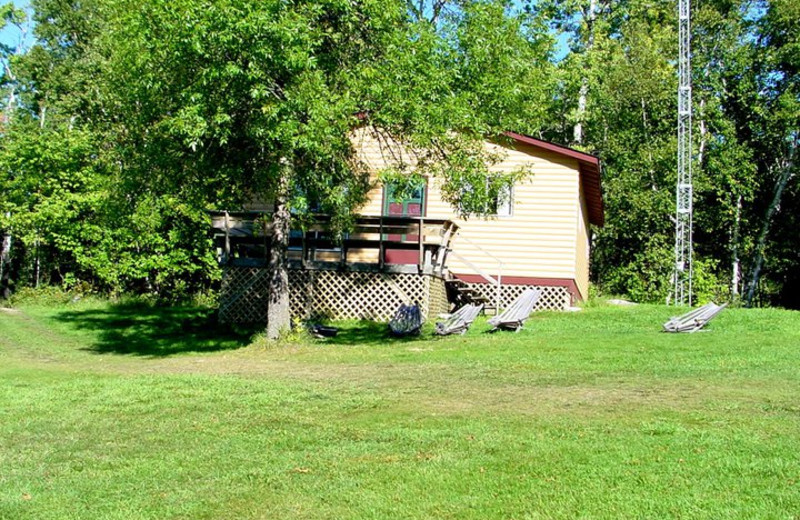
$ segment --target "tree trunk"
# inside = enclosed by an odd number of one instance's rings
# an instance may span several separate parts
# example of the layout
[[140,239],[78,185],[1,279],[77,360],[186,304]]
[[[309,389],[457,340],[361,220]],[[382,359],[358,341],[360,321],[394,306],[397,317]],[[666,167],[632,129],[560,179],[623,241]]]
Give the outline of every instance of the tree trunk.
[[739,255],[739,239],[741,219],[742,200],[742,196],[738,194],[736,202],[736,210],[734,224],[731,239],[732,264],[731,283],[731,295],[735,298],[739,296],[739,287],[741,279],[741,267]]
[[[581,84],[578,97],[578,105],[576,117],[576,122],[573,129],[573,140],[576,145],[582,145],[584,135],[583,128],[583,122],[586,117],[586,110],[589,87],[589,82],[588,78],[585,74],[581,79]],[[597,9],[596,0],[590,0],[588,10],[584,15],[586,24],[587,38],[584,57],[590,52],[594,43],[594,34]]]
[[269,295],[266,336],[270,339],[278,339],[282,332],[287,331],[290,327],[290,311],[289,288],[287,254],[288,248],[291,216],[288,202],[290,185],[291,165],[284,164],[276,192],[272,225],[269,256]]
[[[703,167],[704,157],[708,139],[708,129],[704,118],[701,118],[698,123],[700,135],[699,150],[697,158],[697,163],[701,169]],[[704,116],[705,114],[705,99],[701,98],[699,103],[700,107],[700,114]]]
[[751,276],[745,298],[745,303],[747,307],[751,307],[758,283],[763,265],[764,251],[769,230],[772,219],[780,204],[782,193],[794,174],[793,168],[798,141],[796,138],[790,148],[785,160],[781,161],[779,178],[776,181],[773,198],[767,209],[761,231],[760,231],[756,246],[756,254],[751,272]]
[[577,119],[573,129],[573,140],[576,145],[581,145],[583,142],[583,121],[585,117],[588,92],[588,79],[584,76],[581,80],[581,85],[578,100],[578,107],[576,119]]

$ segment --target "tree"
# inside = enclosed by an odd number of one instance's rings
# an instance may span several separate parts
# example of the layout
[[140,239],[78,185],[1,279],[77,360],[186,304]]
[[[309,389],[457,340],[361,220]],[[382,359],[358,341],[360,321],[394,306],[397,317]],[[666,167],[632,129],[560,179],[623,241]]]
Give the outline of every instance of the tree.
[[[482,155],[482,136],[499,132],[524,100],[541,99],[541,89],[499,91],[511,82],[536,77],[534,56],[544,44],[527,38],[521,33],[523,21],[506,17],[503,6],[479,2],[461,7],[457,16],[438,26],[409,16],[406,2],[369,0],[357,3],[341,0],[282,2],[245,0],[160,2],[157,0],[109,2],[109,28],[98,44],[106,58],[105,111],[112,115],[109,127],[120,153],[117,158],[126,183],[138,190],[181,193],[197,205],[240,202],[253,196],[273,201],[270,265],[271,295],[267,334],[273,338],[288,325],[288,283],[286,253],[292,208],[302,208],[301,200],[315,200],[342,223],[360,206],[369,187],[367,173],[355,158],[349,135],[357,125],[373,124],[420,152],[419,173],[441,174],[446,182],[461,182],[486,170],[486,161],[467,160]],[[477,38],[480,25],[488,35],[486,24],[502,27],[496,41],[501,47],[489,50]],[[476,110],[473,103],[490,98],[495,93],[501,110],[488,113]],[[511,67],[492,75],[482,74],[476,64],[490,65],[498,58]]]
[[208,289],[218,272],[207,235],[207,216],[188,192],[139,191],[121,175],[120,157],[112,142],[114,117],[110,112],[103,69],[107,58],[100,52],[99,37],[108,27],[108,3],[89,1],[77,4],[60,0],[35,0],[37,44],[13,61],[18,97],[14,119],[0,141],[0,183],[15,235],[14,275],[16,284],[52,283],[82,290],[146,293],[168,301]]
[[[602,151],[607,225],[596,233],[592,278],[610,292],[624,293],[641,300],[659,300],[667,296],[673,244],[671,217],[674,212],[676,11],[674,4],[656,4],[634,0],[607,3],[554,1],[542,4],[551,12],[554,28],[570,36],[570,52],[558,64],[561,84],[554,102],[562,117],[550,126],[549,135],[558,140],[576,139],[578,122],[583,147]],[[692,3],[694,97],[695,101],[695,254],[704,293],[699,298],[735,296],[740,290],[744,264],[751,264],[748,289],[755,290],[760,264],[770,251],[783,256],[790,249],[777,238],[770,240],[768,231],[785,190],[780,186],[791,186],[793,137],[797,134],[796,48],[796,3],[779,0],[758,3],[724,0],[703,0]],[[774,265],[788,265],[777,258]]]
[[740,123],[746,127],[759,164],[759,173],[770,180],[766,206],[757,239],[745,299],[748,305],[752,305],[759,284],[769,232],[773,218],[780,207],[784,191],[796,174],[798,161],[797,157],[800,140],[800,47],[800,29],[797,22],[800,17],[800,8],[795,1],[773,0],[765,3],[765,15],[756,22],[759,38],[752,40],[749,46],[753,57],[752,82],[758,89],[748,94],[750,109],[757,116]]
[[[17,45],[0,44],[0,64],[2,64],[2,86],[5,98],[3,105],[0,124],[4,127],[3,131],[7,133],[7,127],[17,107],[17,80],[11,63],[14,58],[24,52],[25,48],[24,42],[27,31],[25,24],[27,17],[24,11],[15,7],[13,3],[8,3],[0,6],[0,31],[11,25],[16,26],[20,35]],[[2,208],[2,219],[0,219],[0,227],[3,231],[2,242],[0,242],[0,298],[8,298],[10,294],[10,268],[13,238],[11,224],[11,212],[9,207]],[[1,199],[0,205],[7,206]]]

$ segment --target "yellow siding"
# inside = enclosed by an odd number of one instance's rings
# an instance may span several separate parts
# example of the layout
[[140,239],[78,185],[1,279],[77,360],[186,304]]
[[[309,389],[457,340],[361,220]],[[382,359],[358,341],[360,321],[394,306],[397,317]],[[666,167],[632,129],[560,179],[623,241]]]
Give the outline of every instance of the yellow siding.
[[[493,256],[503,260],[502,275],[507,276],[568,279],[577,281],[576,271],[582,269],[576,262],[576,245],[580,240],[580,228],[585,233],[584,219],[579,208],[579,175],[577,162],[554,153],[518,143],[514,149],[488,143],[487,146],[504,154],[504,159],[492,170],[510,172],[528,166],[534,175],[515,185],[513,215],[509,217],[480,218],[474,217],[466,221],[457,219],[450,205],[442,201],[436,180],[429,181],[425,215],[432,218],[446,218],[456,220],[461,227],[461,234],[454,240],[453,249],[483,271],[496,276],[499,270],[499,262]],[[368,127],[355,132],[354,141],[359,157],[374,173],[386,167],[397,156],[411,165],[415,164],[413,157],[396,145],[383,141]],[[370,200],[361,212],[366,215],[381,215],[384,190],[378,185],[370,192]],[[452,256],[448,263],[451,271],[460,274],[478,274],[475,270]]]
[[577,223],[576,264],[576,283],[579,291],[583,299],[587,299],[589,290],[590,248],[590,225],[588,219],[588,215],[585,198],[581,187],[580,191],[581,195],[578,206],[579,212],[579,217]]

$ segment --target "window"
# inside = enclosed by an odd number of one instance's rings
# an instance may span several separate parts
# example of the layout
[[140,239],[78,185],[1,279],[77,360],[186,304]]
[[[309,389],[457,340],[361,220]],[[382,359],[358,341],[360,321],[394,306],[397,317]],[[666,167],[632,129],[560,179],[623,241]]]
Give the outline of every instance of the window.
[[509,183],[498,188],[497,193],[490,204],[489,210],[488,214],[500,217],[509,217],[513,215],[513,184]]
[[404,216],[402,217],[424,216],[425,202],[425,184],[420,184],[406,189],[406,193],[401,196],[397,192],[398,190],[395,184],[389,182],[384,189],[385,194],[384,199],[383,216]]
[[[462,214],[470,214],[486,217],[509,217],[513,216],[514,193],[513,180],[496,177],[486,177],[484,189],[477,193],[469,186],[464,188],[462,192],[462,199],[460,207]],[[470,212],[467,208],[473,208]]]

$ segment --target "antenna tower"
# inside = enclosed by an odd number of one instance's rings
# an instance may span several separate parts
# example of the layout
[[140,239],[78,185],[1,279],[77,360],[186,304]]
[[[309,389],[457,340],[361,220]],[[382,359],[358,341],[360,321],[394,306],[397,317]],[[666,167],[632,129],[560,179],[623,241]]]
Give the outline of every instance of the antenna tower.
[[690,0],[678,0],[679,10],[679,57],[678,124],[677,176],[676,199],[676,231],[674,285],[674,301],[676,305],[692,305],[692,276],[693,272],[692,261],[692,202],[693,198],[692,177],[692,96],[690,56]]

